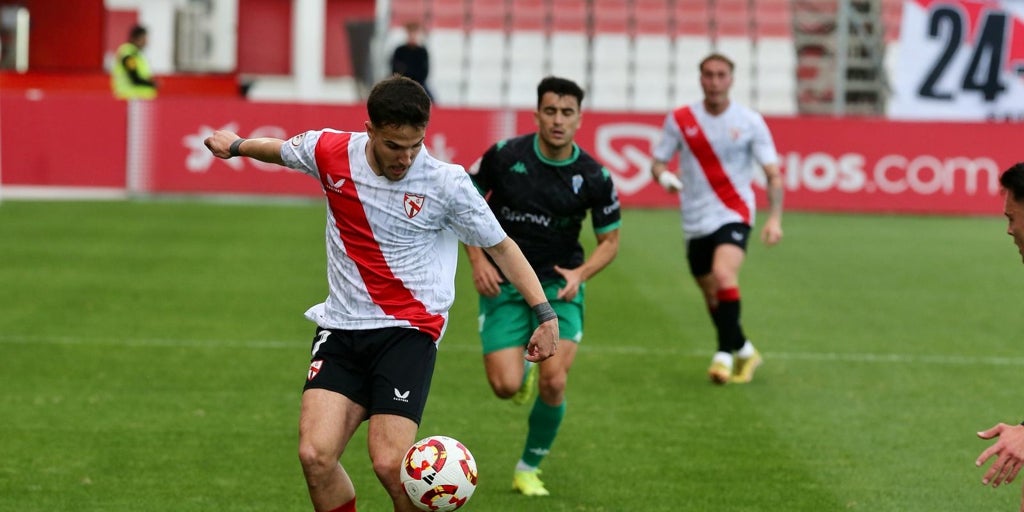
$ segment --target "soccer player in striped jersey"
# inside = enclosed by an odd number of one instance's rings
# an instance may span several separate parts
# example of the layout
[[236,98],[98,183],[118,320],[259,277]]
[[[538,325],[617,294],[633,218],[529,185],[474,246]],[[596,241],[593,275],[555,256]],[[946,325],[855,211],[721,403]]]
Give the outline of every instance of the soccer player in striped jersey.
[[326,199],[327,299],[308,309],[305,316],[316,324],[299,419],[299,456],[315,512],[355,512],[355,486],[339,461],[357,427],[368,419],[367,443],[375,474],[392,498],[395,512],[417,511],[407,496],[399,479],[404,455],[414,442],[431,383],[437,346],[445,330],[454,296],[454,279],[460,241],[482,247],[525,298],[536,318],[536,329],[531,333],[525,359],[540,362],[555,354],[558,340],[557,318],[538,279],[517,244],[507,236],[462,167],[436,160],[424,148],[425,130],[429,120],[430,101],[424,89],[411,79],[396,76],[377,83],[368,96],[365,132],[345,132],[328,129],[303,132],[286,141],[274,138],[244,139],[229,131],[217,131],[204,142],[219,159],[243,156],[296,169],[320,181]]
[[[569,79],[548,76],[538,84],[538,107],[534,115],[538,131],[494,144],[470,170],[474,183],[484,196],[506,232],[518,243],[543,284],[547,297],[557,314],[562,341],[557,356],[524,369],[523,351],[536,324],[527,301],[509,283],[507,278],[480,249],[466,246],[473,269],[474,284],[480,296],[480,331],[488,380],[496,396],[523,404],[534,398],[523,453],[513,473],[513,488],[526,496],[544,496],[550,494],[538,476],[538,467],[551,448],[566,412],[566,382],[583,334],[585,282],[611,263],[618,252],[620,219],[620,205],[610,173],[573,141],[581,122],[582,89]],[[582,225],[589,212],[597,244],[590,256],[586,258],[579,240]]]
[[[749,382],[762,358],[741,328],[739,273],[744,260],[748,237],[755,220],[755,200],[752,185],[755,169],[760,166],[766,177],[769,212],[761,232],[762,242],[771,247],[782,239],[783,189],[777,154],[769,129],[761,115],[729,99],[729,90],[733,82],[733,61],[718,53],[707,56],[700,64],[700,82],[704,95],[703,101],[680,107],[666,116],[660,140],[653,150],[652,177],[668,191],[679,193],[683,232],[690,271],[701,291],[717,332],[717,348],[708,371],[709,378],[716,384]],[[669,161],[679,153],[679,175],[668,169]]]

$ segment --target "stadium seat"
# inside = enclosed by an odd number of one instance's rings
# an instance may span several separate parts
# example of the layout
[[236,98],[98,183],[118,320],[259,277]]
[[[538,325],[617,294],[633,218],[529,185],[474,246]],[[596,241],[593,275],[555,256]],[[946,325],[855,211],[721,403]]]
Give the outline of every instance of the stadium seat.
[[464,0],[427,0],[430,4],[430,28],[464,29],[466,21],[465,16],[466,10]]
[[718,37],[747,36],[751,34],[750,27],[752,16],[747,0],[714,0],[710,15],[714,28],[714,34]]
[[574,31],[586,32],[588,28],[588,9],[586,0],[561,0],[556,4],[552,3],[552,7],[550,11],[551,23],[551,29],[555,31],[576,32]]
[[472,106],[500,106],[503,102],[502,92],[508,70],[505,54],[506,44],[506,32],[499,30],[474,29],[468,32],[467,41],[467,60],[468,66],[466,78],[466,91],[465,104]]
[[551,72],[556,75],[575,80],[581,85],[586,83],[588,61],[588,45],[587,36],[582,32],[563,32],[555,31],[550,36],[550,52]]
[[733,85],[730,94],[731,98],[741,103],[751,106],[752,91],[755,86],[752,75],[753,49],[750,38],[744,37],[721,37],[717,42],[717,50],[732,60],[735,64]]
[[506,30],[507,13],[504,0],[469,0],[468,17],[468,30],[475,30],[482,29],[487,30]]
[[619,0],[595,0],[593,7],[591,11],[593,22],[593,35],[626,34],[631,33],[632,28],[631,26],[630,13],[626,2]]
[[506,104],[511,107],[522,108],[533,108],[536,104],[536,87],[541,78],[549,74],[547,38],[543,32],[532,30],[518,30],[510,33],[509,50],[509,80]]
[[549,30],[549,3],[544,0],[517,0],[512,5],[510,17],[510,28],[513,32],[520,31],[545,31]]
[[454,105],[461,104],[463,97],[462,85],[465,75],[464,62],[466,42],[465,32],[461,29],[435,29],[428,33],[425,44],[431,54],[431,68],[428,81],[439,104]]
[[519,30],[510,32],[509,37],[509,54],[510,74],[514,76],[522,72],[534,74],[543,73],[548,67],[548,49],[547,38],[543,32],[530,30]]
[[631,58],[630,39],[625,33],[598,33],[593,36],[592,61],[593,75],[591,85],[593,101],[593,107],[605,110],[623,110],[627,108],[629,103],[629,88],[631,77],[630,62]]
[[756,103],[751,106],[764,114],[787,115],[792,115],[796,113],[796,52],[792,38],[775,37],[773,38],[762,38],[757,40],[754,54],[757,64],[756,78],[753,83],[756,88]]
[[675,60],[674,98],[672,104],[676,106],[696,102],[702,98],[702,92],[699,81],[699,62],[711,52],[712,48],[710,39],[706,36],[697,36],[687,35],[676,37],[674,50]]
[[392,26],[401,27],[406,23],[412,21],[421,22],[427,18],[427,6],[424,0],[393,0],[391,3],[391,15],[390,17]]
[[632,17],[634,21],[634,33],[638,35],[643,35],[647,34],[667,36],[671,31],[671,17],[666,0],[635,0],[633,4]]
[[710,14],[707,2],[701,1],[677,1],[671,17],[674,30],[673,35],[678,36],[705,36],[709,34]]
[[671,72],[673,65],[671,42],[667,35],[645,34],[639,34],[634,38],[633,51],[633,71],[630,75],[631,87],[633,95],[632,106],[638,110],[650,110],[661,111],[666,110],[671,102],[668,92],[673,77]]
[[792,13],[790,6],[790,0],[756,0],[753,15],[755,27],[755,33],[757,37],[791,37]]

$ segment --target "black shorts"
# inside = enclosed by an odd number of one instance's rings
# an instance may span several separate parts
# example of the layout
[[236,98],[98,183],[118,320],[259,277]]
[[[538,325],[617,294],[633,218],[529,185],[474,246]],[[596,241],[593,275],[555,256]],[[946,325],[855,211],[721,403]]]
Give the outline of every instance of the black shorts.
[[419,424],[426,402],[436,358],[436,346],[430,335],[414,329],[398,327],[364,330],[329,330],[318,327],[312,343],[312,358],[304,390],[316,388],[329,390],[342,394],[367,409],[369,417],[375,414],[392,414],[406,417]]
[[707,275],[712,271],[714,252],[719,245],[730,244],[738,246],[745,251],[751,228],[748,224],[740,223],[731,223],[723,226],[710,235],[689,240],[687,244],[687,256],[691,274],[695,277]]

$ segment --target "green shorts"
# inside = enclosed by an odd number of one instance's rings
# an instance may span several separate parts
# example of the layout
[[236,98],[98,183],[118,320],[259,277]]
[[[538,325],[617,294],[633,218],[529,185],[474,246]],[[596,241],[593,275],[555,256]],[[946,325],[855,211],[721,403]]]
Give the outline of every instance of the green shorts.
[[[479,328],[484,354],[512,347],[525,347],[538,324],[537,320],[533,312],[513,285],[503,282],[499,295],[495,297],[479,296]],[[564,280],[543,283],[545,294],[558,317],[560,339],[570,340],[578,343],[582,340],[585,283],[581,284],[576,297],[570,301],[559,300],[555,298],[558,292],[565,284]]]

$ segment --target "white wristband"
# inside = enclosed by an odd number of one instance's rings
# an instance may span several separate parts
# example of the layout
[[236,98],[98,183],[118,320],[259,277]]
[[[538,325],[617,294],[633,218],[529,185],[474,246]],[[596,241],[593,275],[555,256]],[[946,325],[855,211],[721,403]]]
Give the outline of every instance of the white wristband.
[[683,186],[678,177],[673,172],[665,170],[658,175],[658,183],[666,190],[670,192],[681,191]]

